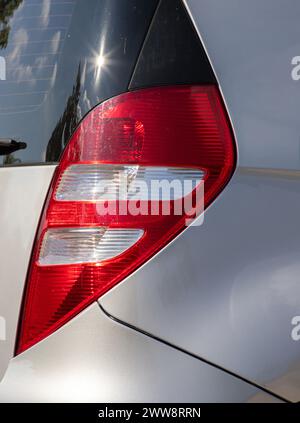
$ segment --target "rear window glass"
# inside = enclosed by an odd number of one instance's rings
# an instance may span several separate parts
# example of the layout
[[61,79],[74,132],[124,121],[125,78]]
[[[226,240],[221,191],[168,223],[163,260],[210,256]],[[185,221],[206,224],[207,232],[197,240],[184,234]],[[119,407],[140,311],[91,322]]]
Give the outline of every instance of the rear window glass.
[[[157,0],[8,0],[0,2],[0,165],[15,165],[56,162],[69,138],[80,120],[90,109],[103,100],[126,90],[139,52],[157,4]],[[14,140],[27,144],[26,148],[8,154],[1,146],[2,140]]]
[[7,114],[33,111],[41,106],[55,82],[55,78],[60,57],[66,37],[67,37],[75,1],[70,0],[66,1],[30,0],[24,0],[2,2],[7,4],[4,8],[4,16],[1,20],[0,47],[5,49],[5,60],[6,68],[5,83],[1,82],[0,101],[0,114]]

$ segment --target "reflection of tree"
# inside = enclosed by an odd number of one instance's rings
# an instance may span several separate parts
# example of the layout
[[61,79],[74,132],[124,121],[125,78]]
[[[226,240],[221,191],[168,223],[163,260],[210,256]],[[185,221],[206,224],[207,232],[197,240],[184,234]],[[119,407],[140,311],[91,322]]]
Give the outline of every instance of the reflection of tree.
[[10,27],[9,22],[10,19],[13,15],[16,9],[19,7],[23,0],[1,0],[0,3],[0,48],[6,48],[8,43],[8,39],[10,31]]
[[14,157],[13,154],[9,154],[5,156],[3,160],[3,165],[6,165],[17,164],[21,163],[21,160],[17,158]]
[[52,133],[50,140],[47,147],[46,156],[46,162],[58,161],[61,154],[70,137],[74,131],[79,121],[80,117],[78,111],[78,105],[81,93],[80,89],[81,71],[80,65],[79,65],[76,82],[73,86],[72,93],[68,99],[66,107],[62,116],[61,117]]

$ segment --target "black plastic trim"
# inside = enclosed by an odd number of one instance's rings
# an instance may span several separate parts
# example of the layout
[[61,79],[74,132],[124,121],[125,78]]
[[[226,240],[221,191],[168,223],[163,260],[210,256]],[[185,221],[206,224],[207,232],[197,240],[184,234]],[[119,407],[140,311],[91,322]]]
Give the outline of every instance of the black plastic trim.
[[181,0],[160,0],[159,4],[153,19],[139,57],[131,80],[129,86],[130,90],[146,87],[164,85],[187,84],[217,84],[216,79],[200,39],[189,16],[187,11]]

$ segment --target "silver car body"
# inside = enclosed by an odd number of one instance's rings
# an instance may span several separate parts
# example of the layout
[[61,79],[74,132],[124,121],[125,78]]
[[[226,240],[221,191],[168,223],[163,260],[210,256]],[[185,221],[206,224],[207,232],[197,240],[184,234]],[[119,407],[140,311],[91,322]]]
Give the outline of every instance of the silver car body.
[[300,343],[292,338],[292,318],[300,314],[299,254],[300,244],[298,225],[300,202],[300,148],[299,135],[300,83],[292,79],[292,57],[300,55],[299,2],[274,0],[226,0],[186,0],[185,4],[213,67],[234,129],[238,150],[237,168],[229,184],[206,212],[203,225],[190,227],[137,271],[52,335],[18,356],[13,356],[20,307],[34,236],[55,166],[51,165],[0,168],[1,227],[0,312],[6,323],[6,340],[0,340],[0,401],[241,401],[300,401]]

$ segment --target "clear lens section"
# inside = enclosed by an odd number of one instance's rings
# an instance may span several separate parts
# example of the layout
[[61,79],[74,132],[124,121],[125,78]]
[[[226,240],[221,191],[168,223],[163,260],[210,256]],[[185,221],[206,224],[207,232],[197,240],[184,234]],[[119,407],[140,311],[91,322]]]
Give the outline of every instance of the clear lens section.
[[82,263],[94,263],[113,258],[124,252],[136,243],[141,237],[144,231],[136,229],[108,229],[104,227],[98,227],[94,228],[75,228],[49,229],[46,233],[43,239],[38,261],[38,265],[52,265]]
[[170,201],[182,198],[189,194],[203,181],[205,174],[203,170],[195,168],[165,167],[147,167],[131,165],[84,164],[69,166],[63,174],[55,195],[56,200],[63,201],[94,201],[127,200],[166,200]]

